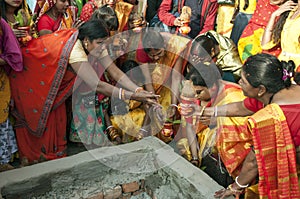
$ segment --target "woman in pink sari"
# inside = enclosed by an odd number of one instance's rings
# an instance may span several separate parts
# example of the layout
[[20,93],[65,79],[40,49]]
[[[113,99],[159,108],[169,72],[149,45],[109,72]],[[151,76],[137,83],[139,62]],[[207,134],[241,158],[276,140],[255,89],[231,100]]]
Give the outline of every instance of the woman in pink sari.
[[8,117],[9,111],[9,106],[11,94],[10,85],[9,79],[7,75],[12,70],[17,71],[21,71],[23,68],[23,61],[21,51],[17,40],[12,30],[5,20],[0,17],[0,172],[6,170],[13,168],[9,163],[13,153],[17,152],[17,146],[14,132],[11,124]]

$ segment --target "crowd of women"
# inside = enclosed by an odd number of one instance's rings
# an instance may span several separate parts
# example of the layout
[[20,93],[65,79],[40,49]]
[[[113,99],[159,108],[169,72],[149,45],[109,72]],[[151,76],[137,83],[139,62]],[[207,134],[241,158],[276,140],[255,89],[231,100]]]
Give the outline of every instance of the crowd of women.
[[[232,195],[248,198],[300,198],[298,178],[300,159],[300,126],[297,122],[300,117],[300,42],[300,3],[296,0],[254,0],[224,1],[219,0],[185,1],[100,0],[80,1],[58,0],[2,0],[0,4],[1,17],[0,46],[0,171],[14,169],[10,162],[19,155],[20,166],[24,166],[67,156],[67,144],[71,142],[85,145],[89,149],[136,141],[154,135],[166,143],[172,143],[176,151],[197,167],[201,168],[226,189],[216,190],[215,197],[222,198]],[[222,13],[227,9],[229,13],[236,9],[238,13],[231,23],[222,18]],[[163,24],[163,29],[157,24]]]

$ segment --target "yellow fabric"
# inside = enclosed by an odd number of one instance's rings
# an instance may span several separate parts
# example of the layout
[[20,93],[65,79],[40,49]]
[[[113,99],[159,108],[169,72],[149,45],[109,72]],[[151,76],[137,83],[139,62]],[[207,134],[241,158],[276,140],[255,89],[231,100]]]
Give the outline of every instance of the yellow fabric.
[[256,8],[256,1],[258,0],[249,0],[249,5],[247,9],[245,11],[243,8],[245,4],[245,0],[240,0],[239,11],[246,14],[253,14]]
[[160,58],[155,66],[154,70],[152,71],[151,76],[153,84],[153,87],[156,93],[157,94],[161,95],[159,101],[161,105],[166,108],[171,104],[171,91],[164,86],[170,87],[169,82],[171,78],[170,79],[171,72],[171,68],[173,68],[179,56],[186,47],[190,40],[187,38],[175,35],[168,34],[162,34],[164,38],[164,39],[167,44],[164,56]]
[[9,79],[3,67],[0,67],[0,123],[2,123],[6,121],[8,117],[9,109],[9,104],[11,95],[10,88]]
[[[222,160],[226,168],[231,175],[235,176],[238,168],[240,166],[247,154],[239,150],[245,149],[247,150],[250,149],[251,144],[251,139],[248,135],[244,134],[245,129],[243,127],[246,117],[217,117],[217,129],[215,129],[217,134],[216,141],[216,146]],[[235,87],[230,87],[225,89],[225,93],[217,97],[222,100],[216,100],[215,106],[219,106],[227,104],[234,102],[242,101],[246,98],[243,94],[242,90]]]
[[131,12],[133,8],[133,5],[122,1],[120,1],[116,3],[115,11],[119,22],[119,26],[118,30],[119,32],[123,31],[125,26],[126,26]]
[[234,13],[235,7],[236,6],[232,5],[220,4],[218,8],[216,23],[217,23],[217,27],[216,29],[218,33],[225,36],[230,37],[233,26],[232,22],[231,24],[230,22]]
[[71,64],[78,62],[87,62],[88,60],[87,56],[84,50],[80,40],[77,40],[70,54],[69,61],[70,65]]
[[[293,19],[291,19],[291,17],[294,13],[297,8],[296,8],[292,11],[291,11],[284,25],[283,29],[281,33],[281,47],[282,51],[278,57],[279,60],[287,61],[289,60],[293,60],[297,68],[300,64],[300,46],[299,42],[300,34],[300,15]],[[267,50],[272,48],[276,45],[273,40],[268,43],[267,44],[262,46],[262,48]]]
[[[203,152],[209,148],[211,148],[213,153],[219,153],[215,150],[219,150],[220,155],[227,158],[233,158],[231,156],[233,155],[237,163],[235,164],[240,164],[242,157],[234,156],[233,151],[229,150],[233,146],[238,142],[248,141],[248,138],[243,137],[243,134],[240,134],[232,132],[230,136],[226,137],[228,134],[228,130],[225,126],[241,126],[244,124],[245,118],[241,117],[217,117],[217,126],[211,129],[209,128],[202,129],[200,132],[197,132],[197,136],[199,145],[198,156],[200,163],[203,157]],[[221,81],[226,85],[222,92],[218,96],[213,105],[214,106],[219,106],[234,102],[242,101],[245,97],[240,87],[235,84],[231,84],[234,85],[233,88],[229,82]],[[234,170],[238,166],[234,164],[235,165],[230,165],[230,171]],[[248,148],[251,146],[247,142],[244,146]],[[225,143],[220,142],[219,139],[220,139]],[[187,153],[191,153],[188,149]]]
[[222,69],[224,71],[228,71],[232,72],[236,76],[240,77],[240,72],[242,65],[237,49],[235,45],[231,39],[220,34],[219,35],[216,31],[210,30],[212,31],[207,31],[212,34],[219,44],[220,50],[220,52],[217,57],[216,65]]
[[136,138],[139,131],[142,126],[144,119],[145,115],[145,111],[143,109],[139,108],[136,108],[132,110],[127,114],[123,115],[115,115],[111,117],[111,121],[113,126],[119,130],[119,133],[120,131],[122,135],[122,139],[123,143],[127,143],[132,141]]
[[[249,56],[257,54],[262,52],[261,41],[261,39],[264,33],[264,29],[263,28],[259,28],[259,29],[253,31],[253,34],[247,37],[241,37],[238,42],[238,49],[240,57],[243,63],[245,61]],[[247,48],[249,48],[249,52],[247,54],[245,50],[243,49]],[[247,47],[248,46],[250,47]]]

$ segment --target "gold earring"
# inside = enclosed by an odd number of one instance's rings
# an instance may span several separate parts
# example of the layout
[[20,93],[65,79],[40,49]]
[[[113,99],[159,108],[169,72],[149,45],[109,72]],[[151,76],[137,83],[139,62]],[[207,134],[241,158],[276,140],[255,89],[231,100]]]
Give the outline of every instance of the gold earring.
[[84,44],[84,46],[87,50],[88,46],[88,43],[86,42]]

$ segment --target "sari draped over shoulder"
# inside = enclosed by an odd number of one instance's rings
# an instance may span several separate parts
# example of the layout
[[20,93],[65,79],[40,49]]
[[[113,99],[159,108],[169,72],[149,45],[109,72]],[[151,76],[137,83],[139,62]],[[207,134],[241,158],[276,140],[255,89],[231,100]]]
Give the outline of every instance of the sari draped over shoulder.
[[[247,154],[243,149],[249,149],[251,145],[249,144],[250,140],[249,136],[242,134],[245,130],[243,126],[245,118],[239,117],[217,117],[217,126],[213,128],[205,127],[202,123],[198,123],[196,132],[199,145],[198,156],[200,162],[210,151],[213,153],[220,153],[220,156],[229,173],[233,173],[239,165],[243,162],[244,158]],[[232,83],[226,82],[224,89],[219,94],[217,98],[212,102],[213,106],[219,106],[234,102],[242,101],[245,97],[242,92],[241,88],[237,85]],[[180,140],[180,142],[176,145],[180,145],[179,148],[186,148],[187,144],[187,140]],[[187,150],[187,156],[192,153],[188,150]],[[236,133],[241,131],[242,133]]]
[[[252,140],[251,136],[247,132],[247,128],[243,125],[246,119],[245,117],[217,117],[217,124],[216,135],[217,133],[216,142],[216,146],[217,150],[220,155],[221,159],[227,170],[232,176],[236,176],[243,162],[249,151],[252,144]],[[244,100],[245,98],[240,88],[233,84],[225,86],[225,92],[227,92],[222,95],[227,95],[223,99],[213,106],[219,106],[227,104]],[[220,94],[219,97],[223,97]]]
[[170,36],[169,32],[165,34],[164,33],[160,33],[163,35],[165,42],[167,39],[167,43],[166,50],[164,56],[161,57],[156,64],[154,69],[151,75],[152,75],[152,79],[154,90],[159,94],[160,90],[166,83],[169,79],[173,68],[177,60],[182,53],[185,49],[190,40],[187,38],[175,35]]
[[115,11],[119,22],[119,26],[118,31],[121,32],[122,32],[127,25],[130,14],[133,9],[134,6],[131,4],[126,2],[120,1],[116,3]]
[[[270,4],[269,0],[265,0],[267,1],[258,1],[256,7],[256,9],[251,19],[246,27],[243,32],[239,40],[238,45],[238,51],[242,62],[246,62],[245,61],[249,56],[257,54],[262,52],[261,39],[264,33],[264,30],[268,22],[271,15],[278,7],[278,6]],[[273,48],[268,50],[269,51],[263,51],[266,53],[271,54],[277,57],[279,55],[280,51],[280,47],[277,46]]]
[[[63,29],[67,29],[72,28],[74,22],[75,22],[77,15],[77,8],[76,8],[73,6],[69,6],[66,10],[66,12],[55,21],[55,24],[53,28],[54,31]],[[37,14],[37,18],[35,22],[37,24],[42,16],[54,6],[55,6],[55,0],[38,0],[36,4],[35,11],[36,16]]]
[[259,177],[258,190],[260,198],[300,198],[295,155],[295,148],[284,113],[278,105],[273,103],[267,106],[253,115],[248,120],[249,129],[252,134],[255,152],[258,168]]
[[54,159],[63,155],[66,145],[65,133],[66,131],[66,120],[65,101],[71,94],[76,75],[73,71],[68,70],[69,57],[74,45],[77,40],[78,31],[73,29],[69,30],[61,30],[54,33],[42,36],[29,42],[27,46],[22,48],[24,63],[24,72],[11,72],[10,77],[12,92],[12,97],[15,103],[14,111],[16,118],[16,129],[18,136],[18,142],[21,157],[26,156],[29,161],[38,160],[41,156],[46,159]]

